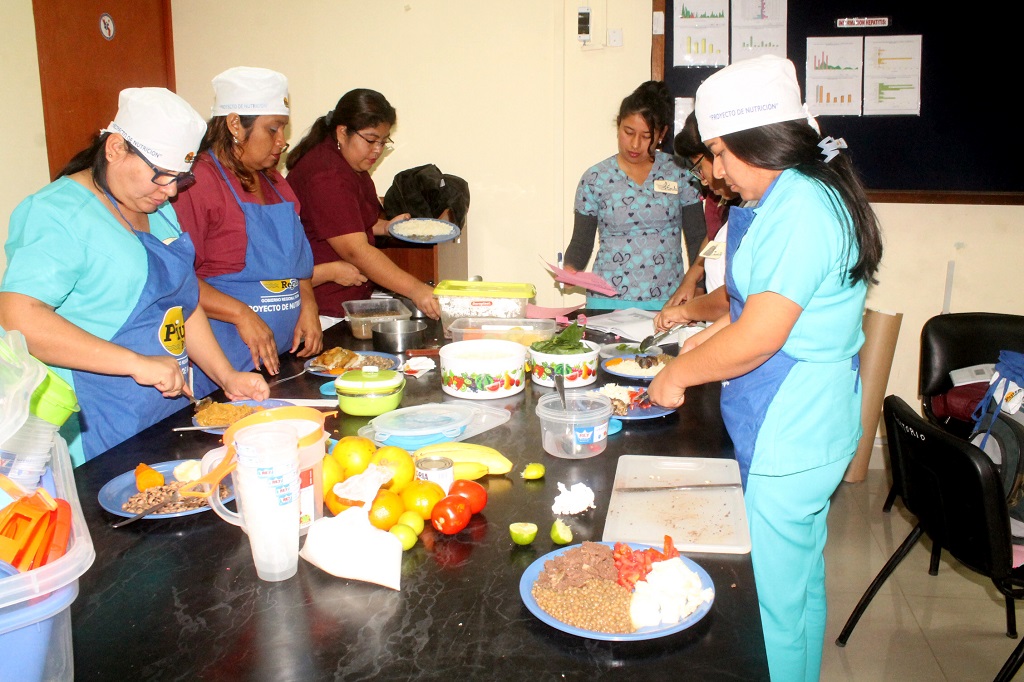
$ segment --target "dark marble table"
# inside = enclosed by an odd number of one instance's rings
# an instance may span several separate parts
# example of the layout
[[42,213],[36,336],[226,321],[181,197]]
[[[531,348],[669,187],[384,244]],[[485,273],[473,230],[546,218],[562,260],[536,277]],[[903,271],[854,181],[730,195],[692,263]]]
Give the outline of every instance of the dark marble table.
[[[630,679],[756,680],[769,678],[750,555],[690,554],[713,578],[717,595],[711,611],[693,627],[659,639],[619,643],[582,639],[556,630],[534,617],[521,602],[519,576],[535,559],[556,548],[547,537],[558,483],[586,482],[596,493],[596,508],[572,520],[576,540],[600,540],[618,456],[625,454],[731,457],[732,448],[719,416],[717,385],[690,390],[686,404],[667,418],[628,422],[600,456],[572,462],[544,454],[534,405],[549,390],[530,383],[520,395],[487,403],[511,410],[511,421],[470,440],[497,448],[516,464],[509,476],[481,478],[489,493],[488,505],[465,532],[437,540],[429,550],[422,541],[403,555],[401,591],[334,577],[300,559],[296,577],[273,584],[257,579],[246,535],[209,512],[167,520],[143,520],[114,531],[109,524],[119,519],[100,508],[96,495],[105,482],[141,463],[200,457],[219,443],[217,437],[199,432],[173,433],[170,428],[192,423],[187,408],[75,470],[78,490],[96,550],[96,562],[79,580],[80,593],[72,608],[75,676],[76,680],[181,679],[341,680]],[[444,401],[437,370],[409,382],[402,406]],[[327,378],[306,375],[272,389],[272,398],[313,398]],[[530,519],[542,529],[532,546],[518,547],[509,540],[508,524]],[[325,333],[326,344],[370,350],[370,341],[355,341],[343,323]],[[355,433],[369,419],[344,416],[326,421],[333,437]],[[546,479],[528,483],[517,475],[532,460],[546,464]],[[300,371],[301,361],[283,357],[282,377]]]

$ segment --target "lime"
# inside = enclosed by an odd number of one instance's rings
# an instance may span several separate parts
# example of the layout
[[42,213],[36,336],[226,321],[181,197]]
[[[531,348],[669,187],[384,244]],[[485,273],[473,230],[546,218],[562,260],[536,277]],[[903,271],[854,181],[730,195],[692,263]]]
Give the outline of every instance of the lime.
[[403,551],[411,549],[417,543],[418,536],[414,529],[402,523],[398,523],[391,527],[389,532],[396,536],[401,542]]
[[415,511],[406,511],[400,515],[397,521],[398,524],[403,524],[413,529],[417,535],[421,534],[424,528],[424,519]]
[[550,533],[550,537],[554,543],[562,545],[570,543],[573,538],[572,530],[567,524],[560,519],[556,519],[552,526]]
[[538,463],[531,463],[526,466],[521,474],[522,478],[529,480],[535,480],[543,478],[545,474],[545,465]]
[[529,545],[535,538],[538,531],[538,525],[531,523],[527,523],[520,522],[510,524],[509,529],[512,540],[519,545]]

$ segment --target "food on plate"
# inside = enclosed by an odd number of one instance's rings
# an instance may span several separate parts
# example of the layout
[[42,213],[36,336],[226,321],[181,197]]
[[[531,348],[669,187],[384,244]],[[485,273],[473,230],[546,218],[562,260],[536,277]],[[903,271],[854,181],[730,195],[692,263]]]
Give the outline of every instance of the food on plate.
[[632,357],[612,358],[606,361],[606,368],[614,372],[630,376],[652,377],[659,373],[667,364],[671,357],[663,354],[661,355],[639,355]]
[[528,545],[532,543],[536,537],[538,531],[538,527],[535,523],[517,522],[509,525],[510,535],[514,543],[518,545]]
[[589,353],[592,349],[583,343],[584,328],[578,326],[577,322],[573,321],[569,326],[550,339],[530,344],[530,348],[537,352],[555,355],[565,355],[585,353]]
[[315,357],[310,363],[309,368],[316,371],[334,374],[339,374],[352,369],[375,366],[379,369],[393,369],[395,362],[391,359],[386,357],[371,355],[363,355],[341,347],[334,347]]
[[164,475],[144,463],[140,463],[134,470],[135,481],[137,490],[143,492],[149,489],[164,485]]
[[595,496],[592,490],[584,483],[578,482],[568,488],[562,483],[558,481],[557,486],[560,492],[556,497],[552,506],[552,512],[557,515],[575,515],[597,506],[594,504]]
[[570,526],[560,519],[556,519],[553,523],[550,532],[550,537],[554,543],[562,545],[570,543],[574,537]]
[[[122,511],[132,514],[137,514],[155,505],[171,496],[174,491],[184,486],[186,482],[175,480],[162,485],[149,488],[130,497],[121,506]],[[208,506],[206,497],[184,497],[159,509],[156,514],[169,514],[189,511]],[[229,489],[224,485],[220,485],[219,493],[222,500],[229,496]]]
[[486,489],[482,485],[471,480],[455,480],[449,489],[448,494],[462,496],[468,501],[471,514],[476,514],[483,510],[486,505],[488,497]]
[[412,218],[407,220],[396,223],[391,226],[392,233],[399,236],[411,238],[427,239],[440,236],[449,235],[452,231],[452,225],[438,220],[419,218]]
[[545,465],[538,463],[528,463],[521,474],[521,477],[526,480],[537,480],[543,478],[545,474]]
[[431,522],[434,529],[446,535],[454,535],[466,528],[472,516],[468,500],[460,495],[448,495],[434,505],[431,516]]
[[635,387],[628,387],[609,382],[600,388],[599,392],[608,397],[612,401],[613,414],[617,416],[626,416],[629,409],[645,409],[651,406],[650,398],[646,389]]
[[199,460],[191,459],[185,460],[175,466],[172,473],[175,479],[184,483],[190,482],[199,479],[202,475],[201,468],[201,464]]
[[449,458],[456,464],[456,472],[460,462],[474,462],[487,466],[489,475],[503,475],[512,470],[512,462],[495,449],[487,446],[462,442],[447,442],[428,445],[417,449],[414,454],[415,459],[432,456],[437,456]]
[[264,407],[256,406],[240,405],[228,403],[211,402],[198,409],[195,414],[196,423],[200,426],[209,427],[217,427],[228,426],[258,411],[262,411]]

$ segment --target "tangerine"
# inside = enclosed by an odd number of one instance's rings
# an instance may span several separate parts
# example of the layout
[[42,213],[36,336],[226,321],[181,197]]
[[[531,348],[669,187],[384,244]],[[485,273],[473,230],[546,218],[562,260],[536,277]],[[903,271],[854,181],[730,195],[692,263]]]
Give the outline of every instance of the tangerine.
[[323,458],[322,467],[322,484],[324,497],[326,498],[328,492],[333,490],[335,484],[344,480],[344,471],[342,467],[334,457],[328,455]]
[[369,521],[375,527],[387,531],[394,526],[405,509],[402,499],[398,494],[388,490],[381,489],[372,503],[369,514]]
[[400,494],[407,510],[416,513],[424,520],[429,520],[434,506],[437,502],[445,497],[446,493],[442,487],[435,482],[415,478]]
[[392,477],[390,481],[382,487],[394,493],[400,493],[415,479],[415,466],[413,458],[405,449],[395,446],[383,446],[374,452],[369,462],[373,464],[386,467],[392,471]]
[[359,436],[345,436],[340,438],[331,450],[330,454],[341,466],[345,479],[364,472],[368,466],[377,448],[375,442],[371,439]]

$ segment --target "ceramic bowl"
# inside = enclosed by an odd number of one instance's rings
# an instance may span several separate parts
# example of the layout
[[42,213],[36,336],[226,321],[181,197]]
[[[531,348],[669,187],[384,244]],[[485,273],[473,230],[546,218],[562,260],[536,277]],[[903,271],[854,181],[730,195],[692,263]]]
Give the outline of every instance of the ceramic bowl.
[[496,399],[516,394],[524,390],[526,382],[525,368],[527,348],[515,342],[502,340],[471,340],[449,343],[440,349],[439,357],[443,391],[452,396],[469,399]]
[[585,340],[581,342],[591,349],[584,353],[564,355],[559,355],[544,353],[529,349],[532,380],[539,385],[549,387],[555,386],[553,378],[557,373],[565,376],[565,389],[584,387],[595,382],[597,376],[599,345],[593,342]]

